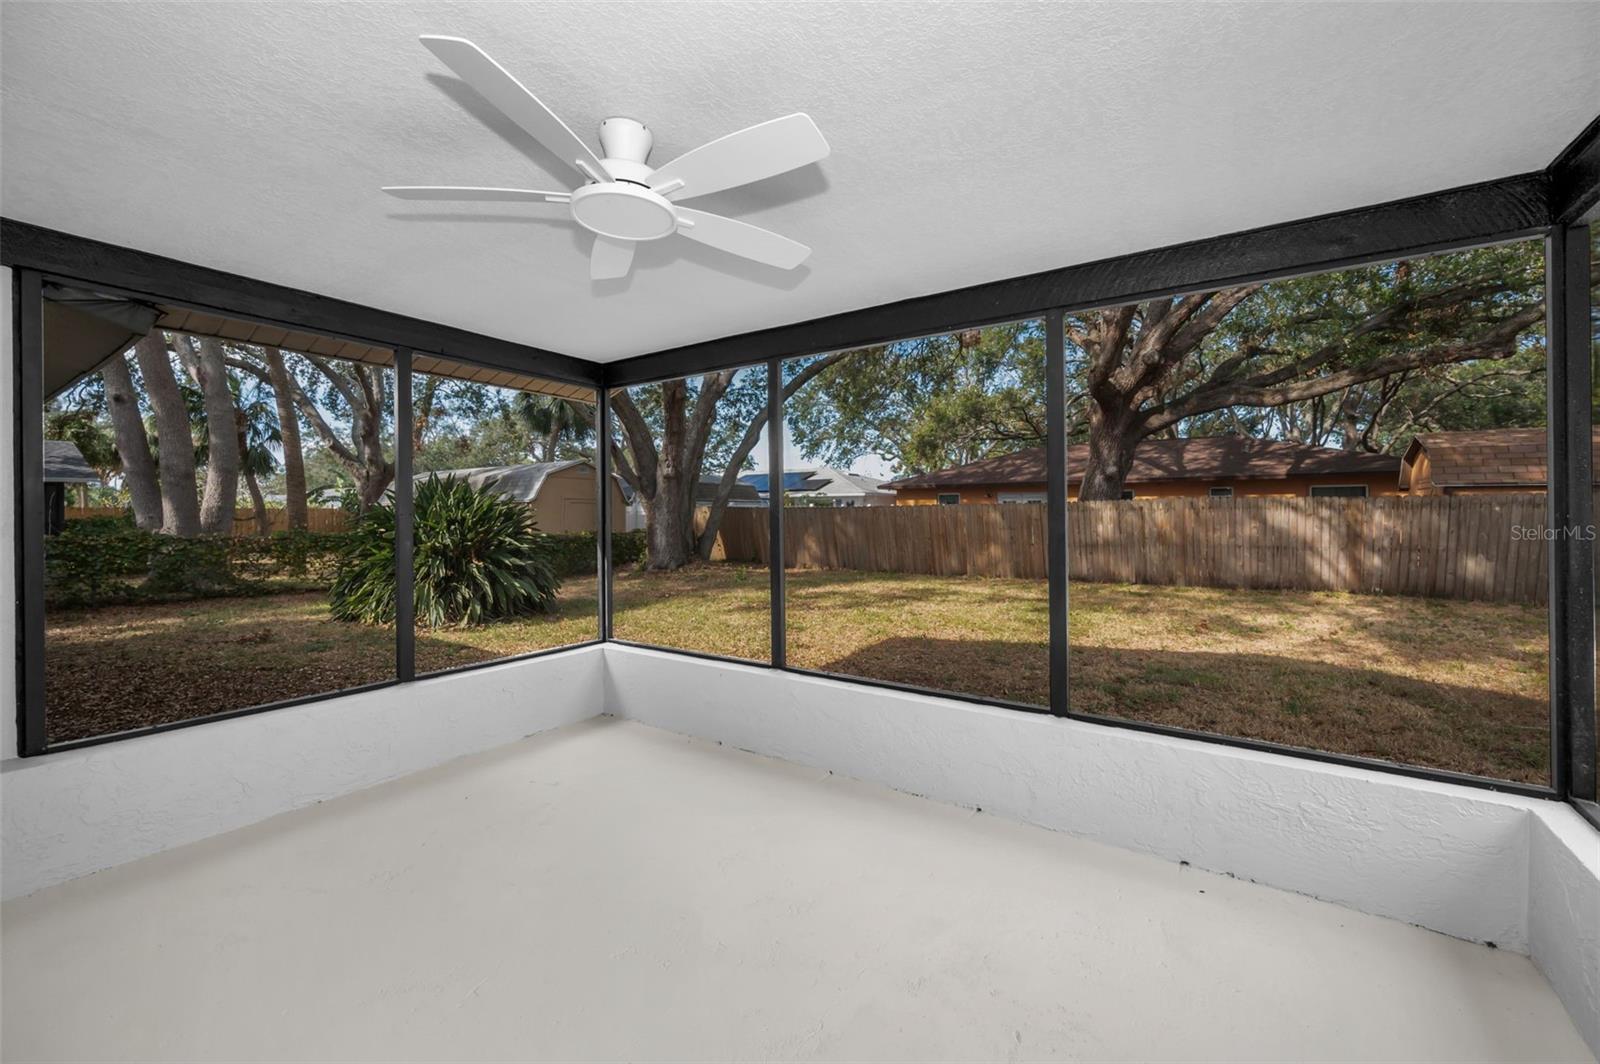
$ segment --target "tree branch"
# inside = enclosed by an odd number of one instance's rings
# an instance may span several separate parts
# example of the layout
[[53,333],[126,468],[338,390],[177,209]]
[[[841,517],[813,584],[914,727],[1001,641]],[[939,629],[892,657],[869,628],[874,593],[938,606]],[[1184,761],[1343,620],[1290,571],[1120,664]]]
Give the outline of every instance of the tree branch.
[[659,457],[647,423],[636,405],[625,390],[619,389],[611,393],[610,404],[622,429],[633,463],[634,479],[631,483],[644,498],[653,500],[655,495]]
[[[752,420],[723,470],[709,513],[707,523],[696,544],[696,553],[704,560],[709,559],[721,520],[737,482],[740,468],[758,442],[767,422],[767,410],[765,406]],[[812,361],[783,387],[782,397],[785,401],[834,363],[845,357],[846,352],[837,352]],[[783,471],[769,470],[768,505],[778,505],[781,500],[781,487]]]
[[[1249,379],[1231,384],[1209,384],[1154,412],[1146,424],[1153,429],[1163,428],[1188,417],[1230,406],[1274,406],[1317,397],[1357,384],[1398,373],[1451,363],[1483,359],[1504,359],[1514,354],[1517,334],[1543,319],[1542,303],[1503,320],[1477,340],[1462,344],[1444,344],[1392,354],[1364,364],[1290,384],[1276,380],[1264,385]],[[1280,372],[1262,376],[1276,379]]]

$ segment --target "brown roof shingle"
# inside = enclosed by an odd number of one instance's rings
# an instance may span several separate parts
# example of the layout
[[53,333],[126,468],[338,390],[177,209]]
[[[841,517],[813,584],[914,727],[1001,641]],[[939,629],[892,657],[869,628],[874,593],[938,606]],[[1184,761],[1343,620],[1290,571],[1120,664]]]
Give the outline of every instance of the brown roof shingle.
[[[1274,479],[1305,475],[1399,474],[1400,460],[1392,456],[1312,446],[1285,441],[1235,437],[1207,437],[1187,439],[1148,439],[1137,445],[1127,484],[1167,480],[1233,478]],[[1037,447],[1007,455],[892,481],[883,486],[896,490],[986,484],[1040,484],[1046,480],[1045,448]],[[1087,463],[1088,445],[1079,444],[1068,447],[1069,483],[1080,481]]]
[[[1543,488],[1547,478],[1547,436],[1544,428],[1452,431],[1421,434],[1414,438],[1405,455],[1406,474],[1421,453],[1427,453],[1432,484],[1438,487],[1512,487]],[[1600,426],[1592,430],[1593,446],[1600,450]]]

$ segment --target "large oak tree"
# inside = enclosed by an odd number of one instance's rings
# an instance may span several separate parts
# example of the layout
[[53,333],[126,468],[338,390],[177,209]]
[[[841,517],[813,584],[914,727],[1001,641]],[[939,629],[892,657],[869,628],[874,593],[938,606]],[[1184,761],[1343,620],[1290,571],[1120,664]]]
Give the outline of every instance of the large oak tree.
[[[1071,440],[1088,444],[1080,498],[1119,499],[1137,444],[1153,436],[1253,435],[1371,451],[1396,450],[1421,430],[1539,424],[1543,417],[1543,259],[1537,243],[1523,242],[1254,285],[1236,286],[1067,316],[1067,427]],[[1044,442],[1042,333],[1037,322],[911,340],[852,352],[791,403],[787,415],[802,449],[840,464],[871,453],[890,459],[898,473],[924,472]]]
[[[641,502],[646,515],[647,567],[672,570],[710,557],[723,514],[767,423],[765,367],[737,369],[613,391],[610,397],[619,436],[610,442],[616,471]],[[785,373],[783,391],[786,400],[844,356],[833,353]],[[697,533],[695,524],[701,483],[710,471],[717,474],[715,490],[706,501],[707,520]]]

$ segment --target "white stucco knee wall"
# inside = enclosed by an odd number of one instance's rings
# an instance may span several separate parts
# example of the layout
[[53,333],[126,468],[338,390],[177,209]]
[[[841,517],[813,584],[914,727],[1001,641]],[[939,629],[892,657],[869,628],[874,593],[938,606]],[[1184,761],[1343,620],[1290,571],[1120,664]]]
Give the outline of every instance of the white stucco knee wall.
[[607,652],[609,710],[617,715],[1074,834],[1308,894],[1466,938],[1526,950],[1527,800],[1259,752],[768,670],[611,645]]
[[1233,875],[1534,956],[1600,1054],[1600,836],[1565,805],[1373,771],[608,643],[606,651],[606,709],[614,715],[1166,858]]
[[232,829],[597,714],[603,699],[603,650],[593,646],[342,697],[61,753],[0,762],[0,884],[9,898]]
[[1546,803],[1529,818],[1529,952],[1562,1000],[1590,1048],[1600,1058],[1600,835],[1572,809],[1553,803]]

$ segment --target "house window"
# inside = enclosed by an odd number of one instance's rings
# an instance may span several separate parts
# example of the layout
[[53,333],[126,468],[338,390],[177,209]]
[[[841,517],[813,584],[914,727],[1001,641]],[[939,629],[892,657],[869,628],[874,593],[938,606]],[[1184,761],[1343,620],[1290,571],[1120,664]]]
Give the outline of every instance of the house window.
[[1338,498],[1342,497],[1355,498],[1365,498],[1368,494],[1368,489],[1366,485],[1315,485],[1310,488],[1310,497],[1317,498]]
[[1135,499],[1135,492],[1131,489],[1123,489],[1120,494],[1120,499],[1126,501]]
[[1047,496],[1045,492],[999,492],[998,497],[999,504],[1034,504],[1041,505],[1045,503]]
[[951,505],[958,505],[960,502],[960,496],[956,493],[942,493],[938,495],[938,504],[942,506]]
[[1232,486],[1225,486],[1223,487],[1211,487],[1208,493],[1211,498],[1232,498],[1234,493]]

